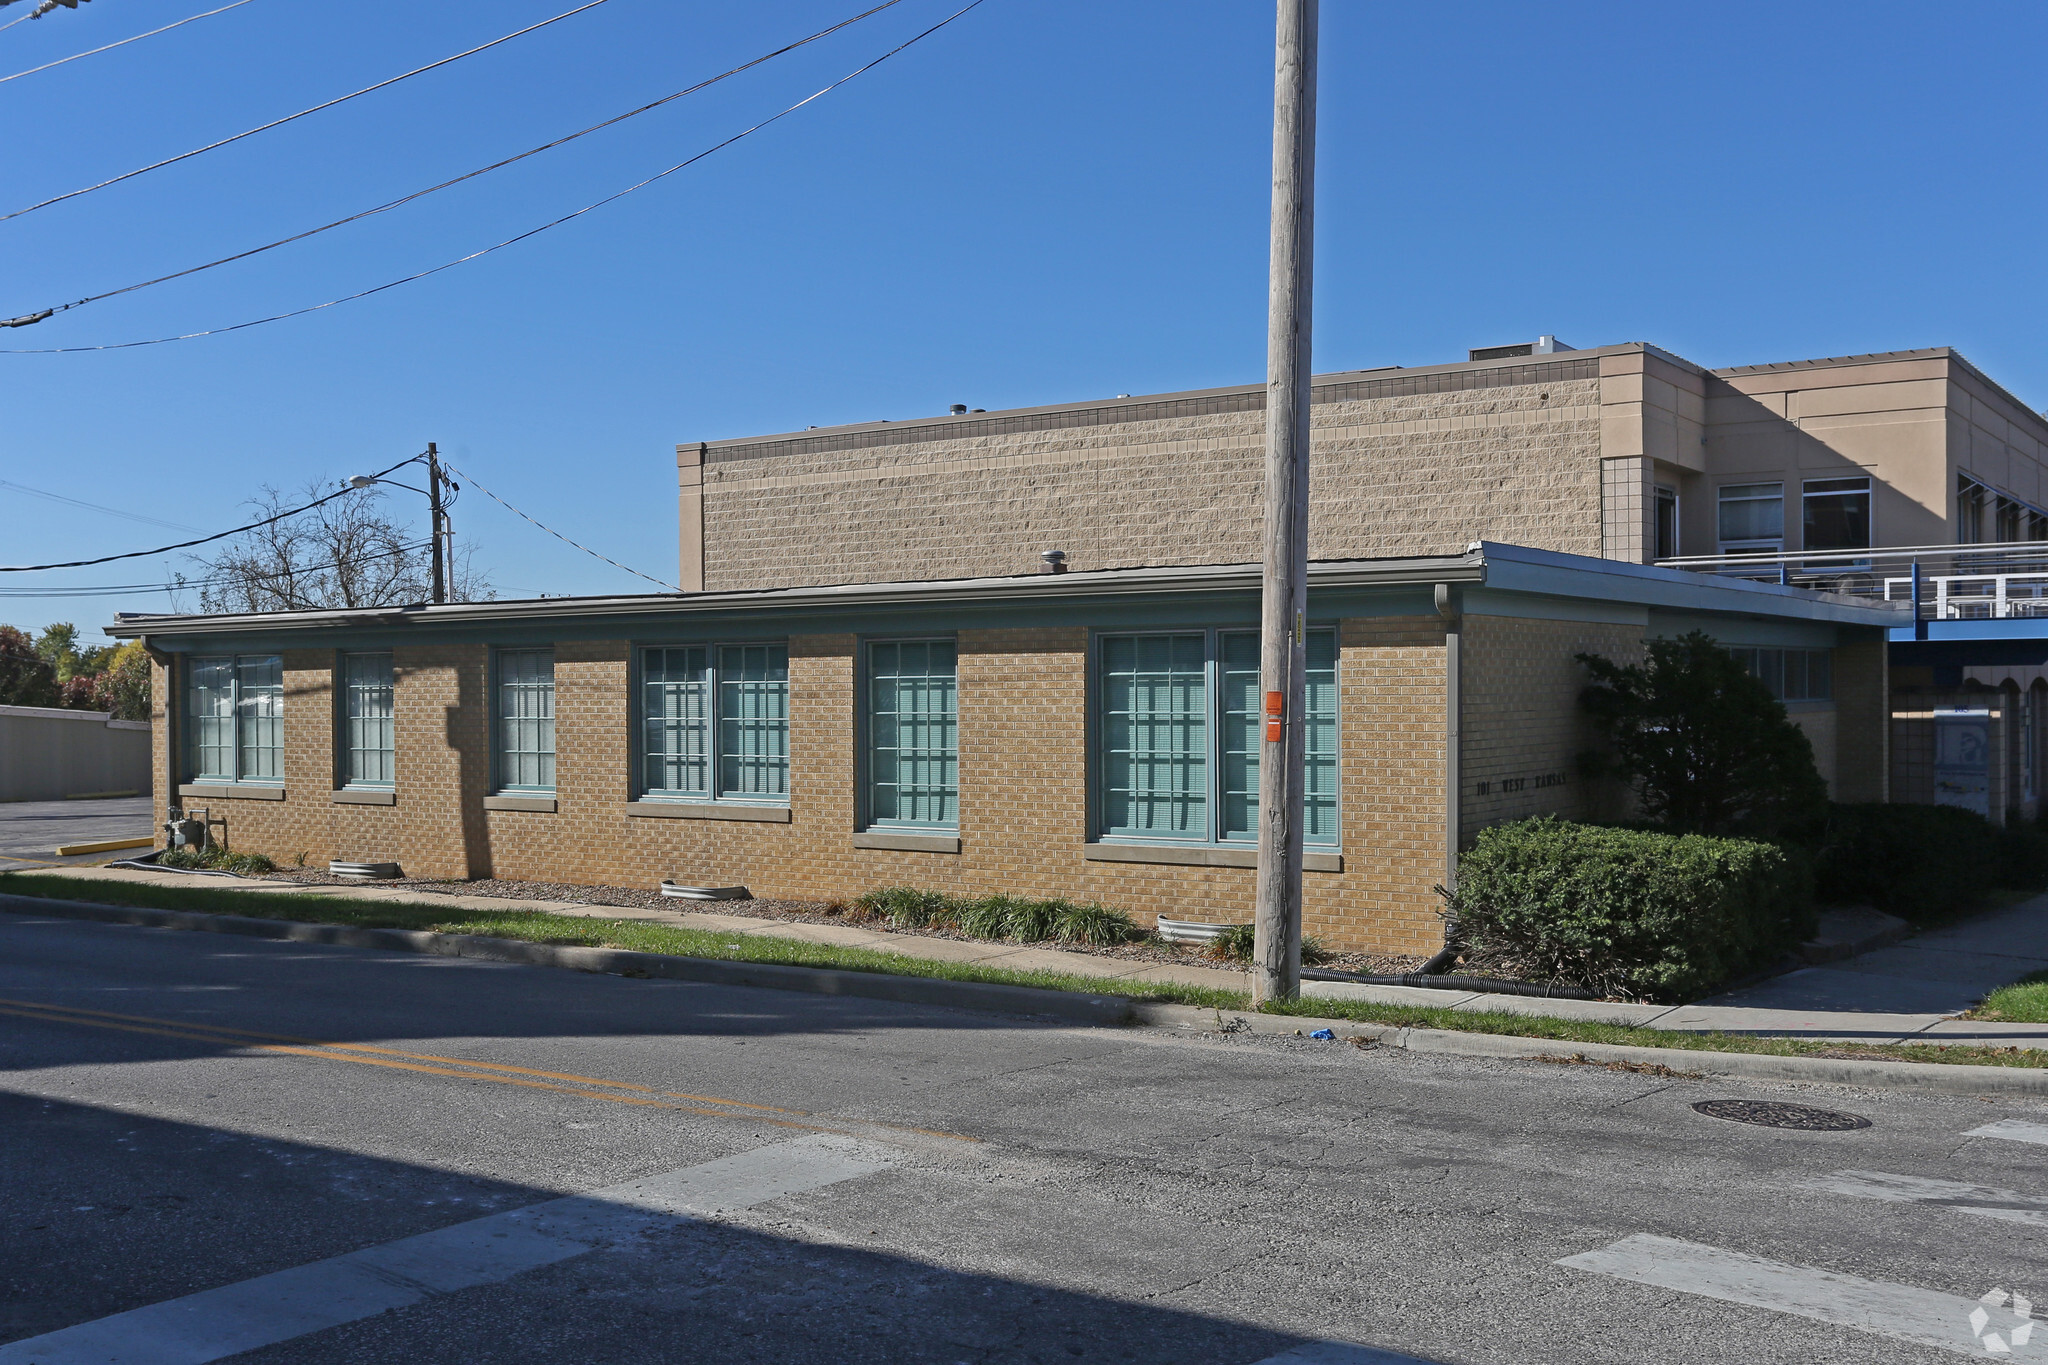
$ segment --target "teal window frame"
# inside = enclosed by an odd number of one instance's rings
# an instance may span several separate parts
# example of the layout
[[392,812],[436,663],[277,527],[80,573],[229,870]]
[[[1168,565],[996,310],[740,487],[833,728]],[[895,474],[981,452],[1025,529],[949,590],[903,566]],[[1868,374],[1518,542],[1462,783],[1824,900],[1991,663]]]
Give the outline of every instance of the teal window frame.
[[344,787],[378,790],[392,789],[395,785],[395,667],[391,651],[343,652],[340,671],[342,702],[340,713]]
[[494,792],[504,794],[553,794],[556,789],[556,706],[555,653],[551,647],[494,650],[491,660],[491,717]]
[[[789,671],[787,641],[743,641],[677,645],[649,644],[636,649],[636,790],[644,800],[775,805],[789,803],[791,779]],[[693,766],[702,776],[694,785],[677,785],[668,779],[687,776]]]
[[[959,824],[959,779],[958,646],[954,636],[873,639],[862,641],[858,717],[860,724],[862,826],[869,829],[958,832]],[[923,650],[924,672],[905,671],[915,650]],[[943,652],[948,668],[943,674],[932,670],[934,652]],[[906,711],[902,704],[907,695],[916,704]],[[876,703],[884,698],[893,704],[885,709]],[[902,686],[922,680],[927,686]],[[930,704],[942,697],[942,707]]]
[[283,785],[283,695],[282,660],[279,654],[189,656],[184,667],[184,767],[191,781],[276,786]]
[[[1090,794],[1092,839],[1111,844],[1218,847],[1257,845],[1257,766],[1262,744],[1257,630],[1227,628],[1096,632],[1091,642]],[[1311,628],[1307,715],[1307,847],[1328,851],[1341,845],[1338,769],[1341,751],[1338,677],[1340,665],[1335,628]],[[1140,770],[1138,753],[1164,754],[1151,774]],[[1146,804],[1168,807],[1169,819],[1144,818]],[[1141,745],[1148,731],[1164,745]],[[1199,677],[1200,697],[1191,695]]]
[[1782,703],[1833,702],[1832,650],[1827,648],[1795,648],[1732,646],[1728,651]]

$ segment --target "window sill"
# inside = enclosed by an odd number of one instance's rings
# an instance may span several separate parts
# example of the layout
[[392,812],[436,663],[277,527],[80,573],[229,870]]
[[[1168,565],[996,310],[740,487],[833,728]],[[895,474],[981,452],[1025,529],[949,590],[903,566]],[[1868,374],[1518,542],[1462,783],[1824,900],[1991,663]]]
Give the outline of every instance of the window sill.
[[337,804],[349,804],[387,806],[395,806],[395,790],[372,788],[343,788],[333,790],[330,794],[331,802]]
[[[1087,846],[1084,857],[1090,861],[1119,862],[1193,866],[1255,868],[1257,864],[1256,848],[1205,845],[1173,846],[1095,843]],[[1336,852],[1305,850],[1302,867],[1308,872],[1343,872],[1343,854]]]
[[859,831],[852,835],[853,846],[857,848],[958,854],[961,850],[961,840],[957,835],[929,834],[880,830]]
[[180,797],[216,800],[240,799],[270,801],[282,801],[287,798],[283,785],[271,786],[236,783],[188,783],[179,785],[177,793]]
[[483,797],[483,808],[487,811],[511,811],[553,813],[557,810],[557,801],[553,796],[491,795]]
[[643,817],[788,823],[792,820],[790,807],[783,805],[753,805],[736,803],[636,800],[625,803],[628,817]]

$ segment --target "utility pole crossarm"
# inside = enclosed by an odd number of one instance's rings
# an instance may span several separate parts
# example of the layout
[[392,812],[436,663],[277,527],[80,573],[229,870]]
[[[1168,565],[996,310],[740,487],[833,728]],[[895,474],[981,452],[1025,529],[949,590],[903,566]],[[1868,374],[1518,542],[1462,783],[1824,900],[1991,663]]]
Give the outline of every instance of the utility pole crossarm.
[[1305,690],[1315,122],[1318,0],[1278,0],[1271,245],[1261,655],[1265,731],[1259,750],[1259,831],[1252,994],[1254,1003],[1297,997],[1300,978],[1305,735],[1303,720]]

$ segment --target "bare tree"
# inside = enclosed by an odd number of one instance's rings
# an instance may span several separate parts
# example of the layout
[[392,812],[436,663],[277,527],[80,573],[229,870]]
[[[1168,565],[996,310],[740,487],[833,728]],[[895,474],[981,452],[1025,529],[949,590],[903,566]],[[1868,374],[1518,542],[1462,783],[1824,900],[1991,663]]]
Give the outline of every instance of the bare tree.
[[[431,547],[427,537],[391,520],[385,513],[381,489],[358,490],[300,514],[257,527],[229,541],[211,556],[186,556],[199,571],[189,582],[203,612],[237,613],[328,608],[365,608],[421,602],[430,599]],[[472,566],[469,550],[461,546],[450,556],[449,595],[453,601],[491,600],[496,591]],[[300,498],[289,500],[269,485],[249,505],[269,517],[328,493],[333,486],[314,481]]]

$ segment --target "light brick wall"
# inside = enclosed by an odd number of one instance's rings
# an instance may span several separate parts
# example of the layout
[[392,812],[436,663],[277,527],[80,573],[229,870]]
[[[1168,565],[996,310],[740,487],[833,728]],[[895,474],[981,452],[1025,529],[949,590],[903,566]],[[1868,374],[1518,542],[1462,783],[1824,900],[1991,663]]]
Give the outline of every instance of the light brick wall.
[[[1100,900],[1148,923],[1156,916],[1237,922],[1250,918],[1252,870],[1087,860],[1087,630],[1074,627],[960,631],[960,854],[855,848],[855,638],[841,634],[791,638],[791,822],[653,818],[631,814],[629,648],[624,642],[565,643],[557,647],[557,812],[484,811],[489,775],[486,648],[474,644],[395,650],[398,768],[393,806],[335,804],[334,655],[330,650],[286,652],[286,800],[205,800],[227,820],[232,847],[319,865],[334,857],[398,860],[409,875],[476,876],[649,887],[664,877],[695,884],[744,884],[763,896],[836,899],[888,884]],[[1435,617],[1350,620],[1340,627],[1342,872],[1305,874],[1305,929],[1335,947],[1406,953],[1432,953],[1441,941],[1433,885],[1442,878],[1444,650],[1442,622]]]
[[[710,449],[701,468],[688,467],[690,505],[701,496],[704,586],[712,590],[1012,574],[1033,571],[1044,548],[1064,549],[1073,569],[1250,561],[1259,558],[1264,413],[1250,409],[1022,431],[1001,431],[1008,419],[962,420],[949,439],[809,452],[821,440]],[[1314,407],[1310,554],[1316,559],[1459,552],[1480,538],[1590,555],[1601,554],[1600,379],[1577,378],[1440,393],[1319,401]]]
[[1546,813],[1569,819],[1602,819],[1619,815],[1627,797],[1612,780],[1588,781],[1578,769],[1578,755],[1599,745],[1598,733],[1576,704],[1589,679],[1577,653],[1597,654],[1620,663],[1640,662],[1644,652],[1642,627],[1467,614],[1464,618],[1461,840],[1467,847],[1480,828]]

